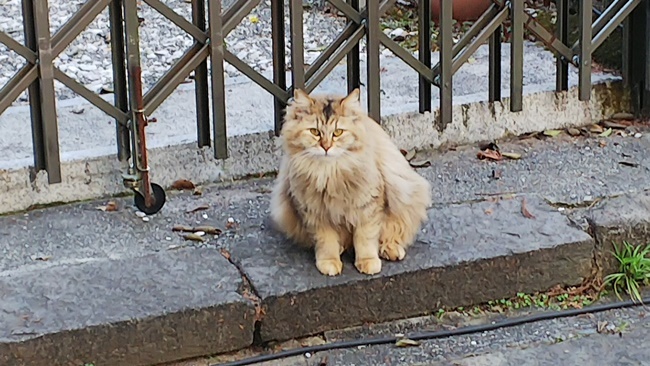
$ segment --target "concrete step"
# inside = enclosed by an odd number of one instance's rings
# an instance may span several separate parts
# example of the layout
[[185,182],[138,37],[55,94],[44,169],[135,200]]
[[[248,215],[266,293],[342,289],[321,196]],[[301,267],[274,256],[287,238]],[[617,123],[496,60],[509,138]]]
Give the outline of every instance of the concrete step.
[[[381,274],[367,277],[356,272],[350,258],[345,258],[343,275],[335,278],[321,277],[314,266],[312,253],[294,248],[267,225],[270,178],[203,188],[202,196],[186,192],[170,192],[169,202],[160,213],[145,220],[135,215],[130,198],[115,199],[118,211],[101,211],[108,200],[67,205],[0,217],[0,365],[94,364],[99,365],[148,365],[243,348],[257,342],[284,340],[367,323],[384,321],[436,312],[442,306],[466,306],[523,292],[541,291],[557,285],[577,285],[609,261],[610,239],[646,243],[650,229],[650,195],[644,192],[650,186],[650,141],[640,127],[643,137],[593,139],[561,137],[540,141],[533,139],[501,144],[501,150],[522,153],[522,159],[487,163],[476,158],[477,148],[468,147],[442,153],[421,154],[418,159],[430,158],[431,166],[419,171],[434,184],[434,205],[429,211],[429,221],[402,263],[386,263]],[[222,235],[207,235],[202,243],[186,241],[171,228],[176,225],[210,225],[223,229]],[[523,199],[534,219],[522,215]],[[623,160],[634,162],[633,166],[618,164]]]

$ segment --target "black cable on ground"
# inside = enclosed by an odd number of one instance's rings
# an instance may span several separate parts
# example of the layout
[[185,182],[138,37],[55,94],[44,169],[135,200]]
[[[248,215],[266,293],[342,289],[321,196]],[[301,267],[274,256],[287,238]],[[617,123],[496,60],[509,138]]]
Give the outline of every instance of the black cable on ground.
[[[542,321],[569,317],[592,313],[598,313],[606,311],[640,306],[650,302],[650,296],[638,303],[631,300],[590,306],[585,308],[548,312],[522,317],[508,319],[498,322],[480,325],[470,326],[449,330],[414,333],[405,337],[414,340],[431,340],[478,333]],[[275,360],[312,353],[341,349],[346,349],[365,346],[392,344],[401,338],[395,337],[381,337],[337,342],[321,345],[305,347],[287,350],[271,354],[257,356],[222,364],[213,364],[209,366],[242,366]]]

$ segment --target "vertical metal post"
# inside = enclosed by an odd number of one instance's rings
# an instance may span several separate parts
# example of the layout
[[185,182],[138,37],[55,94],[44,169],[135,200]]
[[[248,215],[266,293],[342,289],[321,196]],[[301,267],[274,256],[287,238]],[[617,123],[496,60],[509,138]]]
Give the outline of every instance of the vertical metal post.
[[131,136],[132,163],[128,173],[131,176],[124,182],[131,184],[133,188],[137,188],[138,179],[141,179],[140,170],[146,168],[140,165],[144,151],[142,151],[140,144],[141,138],[138,123],[139,114],[138,95],[142,95],[141,86],[141,80],[136,80],[141,77],[140,70],[139,25],[136,0],[123,0],[124,21],[125,29],[128,81],[128,86],[130,110],[131,111],[129,124]]
[[[352,92],[354,89],[359,88],[361,84],[360,77],[360,49],[357,43],[350,51],[347,55],[347,75],[348,93]],[[359,9],[359,0],[347,0],[351,7],[358,11]],[[352,22],[349,19],[348,22]]]
[[578,57],[579,71],[579,100],[586,101],[590,99],[591,89],[591,52],[592,30],[592,0],[581,0],[579,6],[580,30],[580,48]]
[[625,87],[629,87],[632,85],[630,77],[631,47],[631,22],[630,18],[634,16],[634,10],[627,19],[623,22],[622,39],[622,68],[623,82]]
[[[120,110],[127,113],[129,109],[128,103],[125,52],[123,19],[122,4],[122,0],[113,0],[109,5],[110,32],[111,42],[111,50],[113,74],[113,80],[114,98],[115,106]],[[125,162],[131,157],[130,142],[130,136],[128,126],[123,124],[119,121],[115,119],[116,127],[117,155],[119,161]]]
[[[28,90],[30,109],[32,128],[32,137],[34,161],[34,167],[37,172],[46,168],[44,140],[43,139],[43,125],[41,109],[40,86],[40,80],[36,79],[29,87]],[[23,22],[24,27],[25,45],[36,53],[38,53],[38,45],[35,28],[35,23],[33,0],[22,0]]]
[[61,174],[56,106],[56,100],[54,88],[54,72],[51,39],[49,24],[49,8],[47,0],[34,0],[34,16],[36,36],[38,44],[38,64],[40,83],[40,95],[43,139],[45,154],[45,165],[48,175],[48,182],[51,184],[61,182]]
[[[196,114],[197,118],[197,137],[198,147],[210,146],[211,141],[210,130],[210,115],[209,106],[208,83],[208,79],[207,60],[203,60],[194,71],[195,81]],[[205,32],[206,28],[205,13],[205,0],[192,0],[192,22],[201,30]]]
[[304,55],[303,22],[303,5],[302,0],[290,0],[290,6],[291,52],[292,80],[292,89],[303,89],[305,84]]
[[380,42],[379,35],[381,31],[380,26],[380,0],[367,1],[367,20],[366,25],[367,47],[367,77],[368,115],[378,123],[381,123],[381,110],[380,101],[381,97],[380,52]]
[[499,25],[489,39],[489,101],[493,102],[501,100],[501,70],[502,46],[501,42],[502,32],[502,27]]
[[523,49],[524,27],[523,21],[524,19],[524,0],[511,0],[511,18],[512,22],[511,45],[511,63],[510,108],[512,112],[518,112],[522,110],[523,88]]
[[221,7],[221,1],[210,0],[208,4],[210,36],[211,83],[212,89],[212,97],[214,129],[214,150],[215,158],[220,159],[224,159],[228,157],[225,93],[224,78],[224,54],[223,23]]
[[[419,61],[431,70],[431,4],[430,0],[419,0],[419,28],[418,32],[419,38]],[[420,113],[429,112],[431,111],[431,83],[421,75],[419,77],[419,109]]]
[[[556,18],[556,26],[555,35],[565,46],[568,42],[568,20],[569,10],[568,4],[569,0],[556,0],[557,13]],[[556,62],[556,92],[568,91],[568,60],[558,54]]]
[[452,37],[453,11],[453,5],[451,1],[445,0],[439,0],[440,4],[440,29],[439,33],[440,45],[440,80],[439,84],[440,88],[440,109],[438,125],[438,129],[442,131],[452,122],[453,104],[453,89],[452,85],[453,73],[452,67],[453,55],[453,41]]
[[643,92],[641,102],[641,112],[645,117],[650,116],[650,1],[646,0],[645,3],[645,22],[643,42],[645,47],[645,51],[643,54],[643,60],[644,70],[643,70],[645,74]]
[[[285,13],[283,0],[271,0],[272,33],[273,63],[273,82],[281,88],[286,91],[286,72],[285,49],[285,30],[284,15]],[[283,123],[286,104],[285,101],[281,100],[276,97],[274,100],[274,131],[276,136],[280,136],[281,128]]]

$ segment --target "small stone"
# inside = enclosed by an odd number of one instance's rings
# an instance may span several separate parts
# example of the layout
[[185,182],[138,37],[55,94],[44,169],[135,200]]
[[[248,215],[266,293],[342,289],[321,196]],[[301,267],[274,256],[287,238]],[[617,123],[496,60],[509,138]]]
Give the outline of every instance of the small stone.
[[396,28],[398,29],[395,29],[389,33],[389,37],[395,41],[399,42],[404,40],[407,34],[407,33],[404,29],[400,28]]
[[136,211],[135,214],[137,216],[141,218],[145,217],[146,215],[145,213],[140,211]]
[[168,241],[171,241],[172,238],[170,237],[166,237],[164,238]]
[[306,354],[305,352],[305,357],[307,358],[311,358],[311,353],[307,352]]
[[472,341],[469,343],[473,346],[476,346],[477,344],[477,342],[476,341]]
[[230,217],[227,219],[228,224],[229,223],[231,223],[231,224],[235,222],[234,218]]
[[592,201],[593,199],[594,198],[590,195],[585,195],[587,196],[584,196],[583,200],[586,201]]
[[149,222],[150,220],[150,218],[148,217],[142,217],[142,221],[145,222]]
[[634,136],[635,138],[639,138],[643,136],[642,135],[641,133],[635,133]]
[[203,220],[204,219],[208,219],[208,215],[205,213],[203,214],[202,215]]
[[198,236],[204,236],[205,234],[205,232],[203,231],[196,231],[194,234]]

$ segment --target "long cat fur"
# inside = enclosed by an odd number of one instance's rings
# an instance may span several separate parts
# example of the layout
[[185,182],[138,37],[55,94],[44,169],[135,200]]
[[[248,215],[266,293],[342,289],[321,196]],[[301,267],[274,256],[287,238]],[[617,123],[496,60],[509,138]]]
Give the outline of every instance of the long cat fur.
[[379,274],[382,265],[380,257],[389,260],[402,260],[405,256],[407,247],[413,243],[422,223],[427,217],[427,208],[431,203],[431,188],[429,182],[414,171],[385,131],[362,110],[359,99],[360,93],[357,89],[345,97],[335,96],[311,96],[301,90],[295,90],[293,101],[288,105],[281,133],[283,155],[271,199],[270,215],[277,228],[294,241],[314,248],[317,268],[322,274],[332,276],[340,274],[343,265],[339,256],[347,249],[354,248],[356,268],[363,274]]

